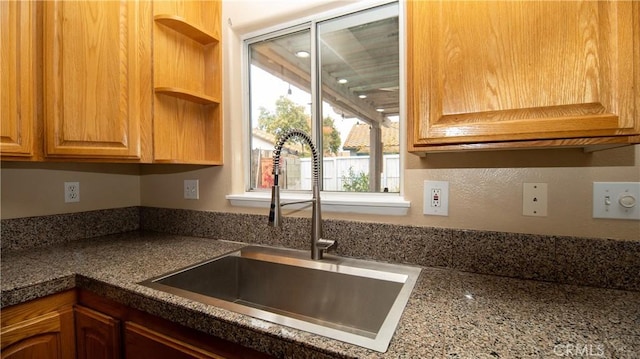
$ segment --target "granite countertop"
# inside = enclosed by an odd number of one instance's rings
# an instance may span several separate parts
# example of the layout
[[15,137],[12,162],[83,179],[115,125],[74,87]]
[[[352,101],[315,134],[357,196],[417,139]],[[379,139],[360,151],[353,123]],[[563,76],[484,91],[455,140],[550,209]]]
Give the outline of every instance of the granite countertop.
[[640,358],[640,292],[584,287],[474,274],[439,268],[424,268],[413,292],[387,352],[381,353],[302,331],[256,319],[222,309],[184,299],[136,284],[141,281],[243,247],[243,243],[152,233],[131,232],[26,250],[3,251],[1,259],[1,300],[4,307],[76,287],[87,289],[127,305],[279,357],[438,358],[602,357],[607,358]]

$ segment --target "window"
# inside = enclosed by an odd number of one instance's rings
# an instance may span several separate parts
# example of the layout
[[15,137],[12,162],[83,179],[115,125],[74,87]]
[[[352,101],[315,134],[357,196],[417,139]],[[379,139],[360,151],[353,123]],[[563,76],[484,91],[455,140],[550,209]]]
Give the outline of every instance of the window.
[[[400,192],[399,126],[399,12],[397,2],[381,6],[320,21],[314,21],[245,40],[248,62],[251,141],[250,170],[250,190],[269,189],[273,183],[272,170],[272,152],[279,135],[291,127],[310,133],[321,155],[322,191],[353,192]],[[310,149],[301,143],[290,140],[285,144],[282,154],[280,188],[293,191],[311,189],[311,164]]]
[[[398,3],[393,3],[321,21],[314,21],[245,40],[248,62],[251,141],[249,190],[269,189],[273,183],[272,168],[272,152],[280,134],[292,127],[310,133],[322,157],[321,171],[322,177],[321,190],[343,192],[399,192],[401,171],[399,150],[400,72]],[[311,152],[303,143],[290,140],[285,145],[282,153],[280,187],[287,190],[311,190]]]

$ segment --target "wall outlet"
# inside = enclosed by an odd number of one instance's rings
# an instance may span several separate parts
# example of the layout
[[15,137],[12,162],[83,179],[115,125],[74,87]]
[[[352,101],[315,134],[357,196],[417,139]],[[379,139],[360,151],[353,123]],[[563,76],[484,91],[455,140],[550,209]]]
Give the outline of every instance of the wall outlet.
[[433,207],[441,207],[441,202],[442,190],[439,188],[431,188],[431,195],[430,193],[431,205]]
[[538,216],[547,217],[547,183],[523,183],[523,215],[528,216]]
[[197,200],[199,199],[199,180],[195,179],[197,180],[184,180],[184,199],[188,199]]
[[424,207],[423,214],[429,215],[448,216],[449,183],[445,181],[424,181]]
[[64,195],[65,203],[79,202],[80,200],[80,191],[79,182],[64,182]]

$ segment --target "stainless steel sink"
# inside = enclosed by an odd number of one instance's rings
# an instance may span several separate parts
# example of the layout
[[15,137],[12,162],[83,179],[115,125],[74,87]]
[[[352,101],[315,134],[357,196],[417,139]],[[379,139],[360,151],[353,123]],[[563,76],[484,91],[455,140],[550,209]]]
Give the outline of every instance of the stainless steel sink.
[[320,261],[307,259],[310,252],[259,246],[251,246],[141,283],[149,287],[265,320],[347,342],[382,352],[386,351],[413,288],[420,273],[419,267],[374,262],[327,255]]

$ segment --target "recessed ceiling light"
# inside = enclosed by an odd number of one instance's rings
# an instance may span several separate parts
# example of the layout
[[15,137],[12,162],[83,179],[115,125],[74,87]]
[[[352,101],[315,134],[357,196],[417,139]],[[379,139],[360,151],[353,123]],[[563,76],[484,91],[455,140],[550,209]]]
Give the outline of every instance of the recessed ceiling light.
[[384,112],[384,109],[382,108],[377,108],[376,111],[379,112]]
[[347,79],[343,78],[339,79],[338,78],[338,83],[342,84],[346,84],[348,81]]
[[296,52],[295,55],[300,58],[308,58],[310,55],[311,54],[307,51],[301,50]]
[[361,99],[367,98],[367,95],[363,94],[360,94],[358,97]]

